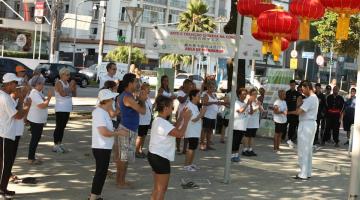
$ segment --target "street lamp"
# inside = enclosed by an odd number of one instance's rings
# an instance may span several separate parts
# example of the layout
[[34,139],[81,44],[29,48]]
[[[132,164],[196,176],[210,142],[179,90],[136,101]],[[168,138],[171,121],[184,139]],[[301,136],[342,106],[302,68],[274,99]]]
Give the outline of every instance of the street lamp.
[[137,22],[142,14],[144,10],[143,8],[137,7],[125,7],[127,15],[128,16],[131,27],[130,45],[129,49],[128,60],[128,71],[130,70],[131,60],[132,49],[133,43],[133,34],[135,26]]
[[[76,46],[77,28],[78,14],[78,10],[81,4],[85,3],[86,2],[100,2],[97,0],[84,0],[80,2],[76,5],[75,12],[75,22],[73,36],[73,51],[72,62],[75,67],[75,58]],[[93,10],[95,10],[98,8],[95,6],[94,5]]]

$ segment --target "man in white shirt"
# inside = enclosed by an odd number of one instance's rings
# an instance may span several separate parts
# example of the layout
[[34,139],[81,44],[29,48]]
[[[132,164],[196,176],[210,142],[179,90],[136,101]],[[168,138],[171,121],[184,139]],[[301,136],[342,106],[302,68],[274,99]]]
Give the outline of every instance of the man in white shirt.
[[108,63],[106,67],[107,73],[106,75],[102,76],[100,76],[100,78],[99,89],[103,88],[106,81],[110,81],[108,80],[115,81],[118,85],[119,81],[115,76],[116,72],[117,72],[117,68],[115,63],[111,62],[109,63]]
[[0,155],[0,161],[3,165],[0,165],[0,197],[5,199],[15,195],[15,192],[7,190],[9,179],[11,174],[11,170],[15,159],[16,145],[15,140],[16,134],[15,119],[22,119],[27,113],[29,109],[31,102],[27,101],[23,105],[24,99],[24,94],[19,99],[18,107],[17,109],[13,99],[10,94],[15,92],[18,82],[20,79],[16,77],[16,75],[12,73],[8,73],[3,76],[3,85],[0,91]]
[[316,122],[319,102],[317,97],[313,90],[312,82],[304,81],[301,84],[303,93],[306,97],[303,102],[299,101],[297,103],[297,107],[296,111],[291,111],[291,114],[299,115],[298,140],[298,157],[300,169],[300,173],[294,177],[295,179],[306,180],[311,177],[312,169],[312,157],[313,141],[315,136],[317,123]]

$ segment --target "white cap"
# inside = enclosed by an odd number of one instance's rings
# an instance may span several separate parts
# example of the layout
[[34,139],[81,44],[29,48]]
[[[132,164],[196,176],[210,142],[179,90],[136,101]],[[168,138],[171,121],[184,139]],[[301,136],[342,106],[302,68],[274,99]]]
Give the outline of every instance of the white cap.
[[119,95],[119,93],[115,93],[113,92],[108,89],[103,89],[99,91],[98,97],[99,101],[103,101],[105,100],[112,99]]
[[21,81],[21,79],[17,77],[14,73],[6,73],[3,77],[3,83],[8,83],[13,81],[17,81],[17,82]]

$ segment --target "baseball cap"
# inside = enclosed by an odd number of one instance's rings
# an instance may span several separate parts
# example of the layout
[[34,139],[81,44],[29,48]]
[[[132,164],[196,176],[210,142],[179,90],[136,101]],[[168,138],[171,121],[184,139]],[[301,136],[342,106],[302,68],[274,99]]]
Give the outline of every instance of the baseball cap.
[[15,71],[18,72],[22,72],[27,70],[22,66],[16,66]]
[[21,81],[21,79],[17,77],[14,73],[6,73],[3,77],[3,83],[8,83],[13,81],[17,81],[17,82]]
[[119,93],[115,93],[111,91],[108,89],[103,89],[99,91],[98,98],[99,101],[103,101],[105,100],[112,99],[119,95]]

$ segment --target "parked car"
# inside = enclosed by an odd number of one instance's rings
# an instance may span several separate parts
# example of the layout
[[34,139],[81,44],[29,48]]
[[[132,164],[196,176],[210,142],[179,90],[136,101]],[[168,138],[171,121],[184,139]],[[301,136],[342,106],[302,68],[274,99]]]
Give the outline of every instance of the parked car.
[[79,72],[80,73],[84,74],[88,76],[90,80],[92,80],[96,81],[97,77],[97,64],[94,64],[90,66],[89,67],[80,69]]
[[142,82],[146,82],[147,83],[151,86],[156,86],[158,81],[157,78],[157,71],[151,70],[143,70],[141,71],[142,73]]
[[195,84],[197,89],[201,89],[202,83],[203,85],[204,79],[199,75],[195,75],[187,73],[181,73],[177,75],[176,74],[174,85],[174,89],[176,90],[180,89],[180,88],[183,84],[184,80],[187,79],[193,80],[193,81]]
[[78,72],[80,71],[71,65],[56,63],[40,63],[36,68],[35,70],[39,70],[46,79],[47,84],[48,83],[55,84],[56,80],[60,79],[59,78],[59,72],[62,68],[67,67],[70,71],[70,78],[71,80],[75,80],[79,86],[84,88],[88,86],[89,82],[89,77],[84,74]]
[[33,71],[33,70],[28,67],[24,64],[16,60],[8,58],[0,58],[0,82],[2,82],[2,78],[4,74],[9,73],[15,73],[15,70],[16,66],[23,66],[26,70],[26,75],[30,78],[32,77]]

